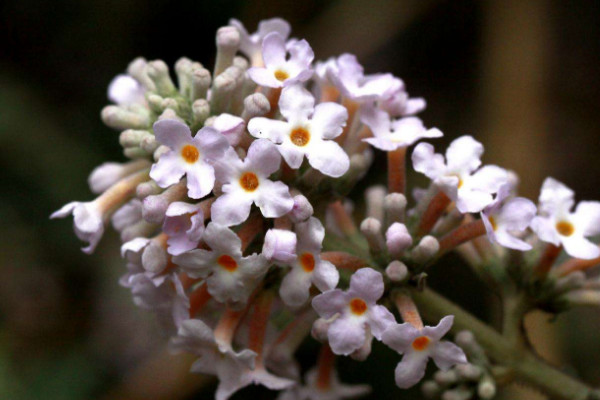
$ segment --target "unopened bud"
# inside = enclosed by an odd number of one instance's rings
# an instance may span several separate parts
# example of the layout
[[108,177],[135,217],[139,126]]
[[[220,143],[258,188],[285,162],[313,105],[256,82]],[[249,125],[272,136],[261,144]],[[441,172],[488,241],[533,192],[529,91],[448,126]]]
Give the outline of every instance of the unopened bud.
[[144,86],[147,90],[151,91],[155,91],[155,85],[149,77],[146,72],[147,65],[147,61],[142,57],[138,57],[129,64],[127,69],[127,73],[134,78]]
[[247,70],[249,67],[249,63],[246,58],[238,56],[235,56],[233,60],[233,65],[243,70]]
[[306,220],[312,216],[314,211],[312,206],[306,197],[302,195],[297,195],[293,197],[294,205],[292,209],[288,215],[292,221],[296,223],[301,222]]
[[181,200],[187,193],[186,181],[181,181],[178,183],[171,186],[163,192],[161,194],[148,196],[143,200],[142,213],[144,220],[153,223],[159,224],[163,222],[167,208],[172,202]]
[[126,157],[132,159],[146,159],[148,158],[150,154],[141,148],[139,147],[130,147],[124,149],[123,152]]
[[169,75],[169,70],[167,65],[161,60],[156,60],[148,63],[146,70],[147,74],[154,83],[156,90],[158,94],[164,97],[173,96],[176,92],[176,88]]
[[384,248],[385,244],[382,232],[381,231],[382,225],[380,221],[374,218],[367,218],[362,221],[360,228],[361,231],[365,237],[369,245],[370,249],[372,253],[380,253]]
[[434,376],[434,380],[439,384],[443,386],[448,386],[453,384],[457,382],[458,380],[458,376],[455,370],[454,369],[450,369],[446,371],[439,370],[435,372]]
[[459,364],[454,367],[459,377],[465,380],[475,381],[479,380],[483,372],[481,367],[468,363],[463,364]]
[[111,186],[115,184],[123,178],[130,174],[135,172],[145,167],[149,167],[149,163],[144,160],[139,160],[121,164],[122,163],[108,162],[104,163],[94,169],[88,179],[88,183],[92,192],[98,194],[103,192]]
[[244,105],[244,109],[241,117],[247,122],[252,118],[265,115],[270,111],[270,107],[269,100],[261,93],[255,93],[245,98],[243,103]]
[[386,195],[384,199],[384,207],[388,223],[391,224],[395,222],[403,222],[404,220],[407,201],[406,197],[400,193],[391,193]]
[[586,274],[582,271],[575,271],[564,277],[558,279],[554,287],[554,292],[557,294],[561,294],[573,290],[582,288],[587,278]]
[[441,390],[440,386],[434,381],[430,380],[424,382],[421,387],[421,390],[424,396],[425,397],[429,399],[433,399],[437,397],[439,394]]
[[168,261],[167,253],[165,248],[158,243],[153,240],[144,248],[142,255],[142,264],[145,270],[150,272],[157,273],[163,271],[167,265]]
[[414,248],[411,254],[414,261],[420,264],[424,264],[431,260],[438,252],[440,247],[438,240],[434,237],[429,235],[422,238],[418,245]]
[[185,123],[185,122],[182,118],[178,116],[177,112],[173,109],[169,108],[167,108],[158,116],[158,120],[172,119],[180,122]]
[[160,188],[156,182],[152,180],[142,183],[136,187],[136,197],[141,200],[142,200],[151,195],[155,195],[159,194],[164,190]]
[[121,146],[126,148],[129,147],[139,147],[140,143],[144,137],[153,135],[150,132],[145,130],[136,130],[128,129],[121,132],[119,138],[119,142]]
[[119,130],[134,129],[142,129],[150,127],[150,120],[148,115],[135,113],[119,106],[111,105],[104,107],[101,113],[101,118],[104,123],[111,128]]
[[111,222],[115,230],[121,231],[127,227],[134,224],[138,222],[142,219],[141,207],[141,203],[138,199],[133,199],[115,211],[115,212],[111,217]]
[[405,280],[408,276],[408,270],[406,265],[400,261],[394,260],[386,268],[385,272],[389,279],[395,282],[401,282]]
[[232,95],[238,84],[240,79],[243,75],[243,71],[234,66],[230,66],[222,73],[215,78],[213,83],[211,95],[211,111],[215,114],[219,114],[226,111]]
[[163,155],[170,152],[171,150],[168,146],[160,145],[153,154],[153,159],[156,161],[158,161],[162,155]]
[[156,94],[149,94],[147,97],[148,104],[151,109],[156,113],[162,113],[164,110],[163,102],[164,98]]
[[465,387],[461,387],[449,390],[448,390],[443,393],[441,397],[442,400],[468,400],[472,398],[473,394],[471,390]]
[[390,255],[395,258],[400,258],[404,250],[408,248],[412,245],[413,241],[412,237],[408,231],[405,225],[401,223],[395,222],[390,226],[386,232],[386,244]]
[[144,137],[140,143],[140,147],[144,150],[149,153],[152,153],[159,147],[160,143],[156,141],[155,136],[151,135]]
[[288,230],[276,229],[271,229],[266,232],[263,246],[262,253],[269,261],[278,262],[285,264],[292,262],[296,257],[296,253],[297,237],[295,233]]
[[366,207],[367,208],[366,213],[368,217],[372,217],[380,221],[384,221],[384,199],[387,191],[384,185],[380,185],[368,187],[365,193]]
[[316,340],[322,343],[327,342],[328,338],[327,334],[331,323],[326,320],[322,318],[319,318],[313,323],[311,331],[311,336]]
[[230,26],[226,26],[218,29],[217,31],[216,38],[217,52],[215,64],[214,75],[217,76],[233,63],[233,60],[240,44],[240,35],[237,28]]
[[210,114],[210,107],[208,101],[204,99],[197,99],[192,105],[193,126],[197,127],[201,127]]
[[192,100],[202,99],[206,99],[207,95],[207,91],[211,84],[211,77],[210,72],[206,69],[202,67],[198,67],[193,69],[192,74],[192,89],[191,96]]
[[478,395],[481,399],[486,400],[494,398],[496,394],[496,387],[495,383],[491,377],[485,376],[479,383],[477,390]]
[[127,242],[136,238],[143,237],[147,237],[153,234],[158,229],[159,225],[155,224],[149,223],[143,220],[141,220],[133,224],[125,227],[121,231],[120,237],[122,242]]
[[175,64],[175,69],[177,76],[179,91],[181,95],[187,98],[191,98],[192,76],[192,70],[193,62],[189,59],[185,57],[181,57]]

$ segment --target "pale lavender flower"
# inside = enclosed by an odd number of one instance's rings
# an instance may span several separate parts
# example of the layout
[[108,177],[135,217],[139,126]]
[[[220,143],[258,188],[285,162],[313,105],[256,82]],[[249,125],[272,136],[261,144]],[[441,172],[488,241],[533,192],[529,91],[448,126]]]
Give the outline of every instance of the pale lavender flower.
[[388,94],[378,102],[378,106],[393,117],[403,117],[416,115],[426,108],[426,101],[422,98],[410,98],[407,92],[402,87]]
[[264,38],[270,33],[275,32],[279,34],[286,40],[291,32],[291,28],[288,22],[280,18],[273,18],[271,19],[263,20],[259,22],[257,31],[251,34],[249,34],[243,24],[237,19],[229,19],[229,25],[236,27],[240,34],[240,51],[249,58],[254,66],[257,66],[262,63],[262,46]]
[[113,79],[109,85],[108,90],[108,98],[113,102],[119,105],[139,104],[143,104],[146,102],[145,95],[146,90],[137,80],[130,76],[125,74],[120,74]]
[[167,234],[169,238],[167,242],[168,246],[167,250],[170,255],[179,255],[185,252],[196,248],[203,235],[204,229],[204,214],[202,210],[201,204],[191,204],[183,202],[172,202],[167,209],[165,219],[163,223],[163,232]]
[[387,308],[375,303],[384,294],[384,285],[382,275],[378,272],[370,268],[361,268],[353,274],[350,281],[350,288],[346,291],[336,289],[325,292],[315,297],[312,302],[312,306],[323,319],[334,319],[328,329],[327,334],[332,351],[339,355],[348,355],[361,348],[368,336],[367,329],[379,340],[385,329],[395,322],[395,318]]
[[218,131],[226,137],[228,141],[231,146],[237,146],[240,142],[244,134],[245,130],[245,121],[240,117],[225,113],[223,113],[216,117],[213,122],[212,127]]
[[426,326],[419,330],[409,323],[397,324],[388,327],[382,335],[382,342],[404,356],[395,369],[395,379],[397,386],[404,389],[413,386],[424,377],[428,359],[432,358],[438,368],[445,371],[457,364],[466,363],[467,359],[462,349],[449,341],[439,341],[450,329],[453,323],[454,316],[445,316],[436,327]]
[[583,201],[579,202],[574,212],[570,212],[575,203],[574,198],[574,192],[562,183],[552,178],[547,178],[543,184],[539,198],[541,215],[533,219],[531,226],[542,241],[548,242],[557,246],[562,245],[570,256],[583,259],[592,259],[600,256],[600,248],[586,238],[600,233],[600,202],[594,201]]
[[196,135],[192,138],[190,128],[185,124],[179,121],[171,119],[165,119],[156,122],[153,127],[157,141],[171,149],[172,150],[162,155],[156,164],[152,166],[150,176],[160,187],[165,188],[178,183],[185,173],[187,180],[188,196],[195,199],[202,198],[211,192],[214,186],[215,176],[212,164],[222,157],[229,144],[226,138],[213,128],[205,127],[198,131]]
[[215,164],[215,171],[218,181],[223,184],[222,189],[223,193],[213,204],[211,210],[212,220],[217,223],[228,226],[237,225],[243,222],[248,218],[252,203],[256,204],[265,218],[275,218],[280,217],[292,210],[294,202],[287,185],[279,181],[274,182],[268,179],[271,174],[278,170],[281,163],[281,158],[275,146],[267,140],[255,140],[249,148],[247,156],[241,161],[234,149],[229,149],[221,160]]
[[258,138],[266,138],[277,144],[277,148],[289,166],[295,169],[301,167],[305,154],[311,166],[326,175],[334,177],[341,177],[349,169],[349,158],[345,152],[333,139],[341,134],[346,123],[348,116],[346,108],[338,104],[330,102],[320,103],[315,107],[314,97],[303,87],[296,85],[284,89],[279,100],[279,106],[281,113],[287,121],[273,120],[262,117],[253,118],[249,121],[248,128],[250,134]]
[[65,205],[60,209],[51,214],[50,218],[63,218],[71,214],[74,216],[74,231],[77,237],[81,240],[89,243],[89,245],[81,249],[85,254],[92,254],[103,235],[105,226],[106,215],[95,200],[90,202],[72,202]]
[[281,264],[287,264],[293,262],[296,258],[297,235],[292,231],[281,229],[271,229],[266,232],[264,239],[264,242],[262,250],[262,254],[271,262]]
[[[304,40],[294,41],[292,45],[286,47],[286,42],[284,37],[278,33],[272,32],[265,36],[262,45],[262,55],[264,63],[264,67],[253,67],[249,69],[247,73],[252,80],[259,85],[267,87],[276,88],[286,87],[301,82],[305,82],[312,76],[313,72],[311,68],[311,64],[314,58],[314,54],[309,44]],[[287,59],[287,53],[291,54]]]

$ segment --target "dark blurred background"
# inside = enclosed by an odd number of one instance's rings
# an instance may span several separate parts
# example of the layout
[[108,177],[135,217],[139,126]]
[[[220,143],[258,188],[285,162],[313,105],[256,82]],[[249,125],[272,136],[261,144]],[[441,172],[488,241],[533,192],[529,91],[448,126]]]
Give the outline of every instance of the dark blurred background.
[[[116,283],[125,266],[118,256],[118,239],[108,233],[93,256],[82,255],[70,221],[48,221],[49,214],[68,201],[92,199],[85,180],[93,167],[105,160],[122,160],[117,133],[103,126],[98,114],[106,102],[106,85],[137,56],[164,60],[171,65],[182,55],[212,66],[214,55],[214,32],[232,17],[238,18],[253,32],[259,20],[279,15],[292,23],[294,36],[308,39],[319,59],[346,52],[356,53],[368,72],[391,72],[405,80],[410,94],[427,98],[429,108],[421,115],[428,126],[438,126],[447,136],[435,144],[440,148],[461,134],[472,134],[486,145],[485,161],[515,170],[521,177],[521,193],[535,200],[544,177],[551,175],[574,188],[579,199],[600,199],[598,156],[600,152],[600,2],[589,1],[511,0],[290,1],[284,0],[155,2],[112,0],[68,1],[10,0],[0,4],[0,218],[0,399],[158,399],[211,398],[212,382],[203,392],[196,389],[204,380],[185,373],[190,359],[165,355],[165,341],[151,315],[133,306],[128,292]],[[532,315],[527,324],[541,354],[595,385],[600,382],[599,310],[583,310],[562,315],[551,325],[548,315]],[[342,362],[341,375],[345,381],[356,382],[366,379],[375,386],[374,399],[418,398],[418,391],[407,392],[394,389],[392,370],[399,357],[377,347],[377,355],[364,364]],[[494,313],[473,304],[472,298],[487,298],[484,288],[462,269],[456,268],[436,282],[439,287],[484,319]],[[273,398],[271,393],[253,389],[239,393],[235,398]],[[534,399],[535,393],[514,391],[504,397]],[[302,360],[307,366],[313,362],[311,355]]]

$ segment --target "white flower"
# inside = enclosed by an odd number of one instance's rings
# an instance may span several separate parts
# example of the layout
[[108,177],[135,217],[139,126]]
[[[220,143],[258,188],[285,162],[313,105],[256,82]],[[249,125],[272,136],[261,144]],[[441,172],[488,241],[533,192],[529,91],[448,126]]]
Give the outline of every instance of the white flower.
[[205,228],[204,240],[211,250],[196,249],[172,258],[173,262],[178,265],[192,278],[206,278],[208,291],[217,301],[222,302],[230,301],[236,303],[245,303],[258,280],[268,271],[268,264],[262,255],[254,254],[246,257],[242,257],[241,241],[235,233],[223,225],[212,222]]
[[[273,32],[266,35],[262,43],[262,56],[264,63],[264,67],[251,67],[247,72],[249,77],[257,84],[265,87],[278,88],[289,86],[299,82],[305,82],[312,76],[313,71],[310,67],[314,58],[314,54],[310,46],[306,40],[297,40],[287,45],[284,37],[278,33]],[[287,59],[287,53],[291,54]]]
[[270,229],[265,234],[262,254],[271,262],[282,264],[288,264],[294,261],[296,258],[297,234],[288,230],[278,229]]
[[230,19],[229,25],[236,27],[240,34],[240,51],[250,59],[253,65],[256,65],[262,62],[262,54],[261,54],[263,39],[270,33],[275,32],[279,33],[285,41],[290,34],[291,28],[288,22],[280,18],[274,18],[260,21],[258,25],[258,29],[255,33],[249,34],[242,23],[236,19]]
[[341,177],[349,168],[349,157],[344,151],[333,139],[340,135],[348,117],[347,109],[339,104],[328,102],[318,104],[315,108],[313,96],[305,89],[298,85],[285,88],[282,92],[279,102],[279,106],[281,113],[288,122],[258,117],[250,120],[248,126],[249,133],[258,138],[266,138],[277,144],[277,148],[289,166],[295,169],[300,168],[305,154],[311,166],[326,175],[334,177]]
[[497,192],[501,185],[508,181],[508,173],[503,169],[493,165],[485,166],[478,169],[481,164],[480,158],[483,152],[483,146],[470,136],[463,136],[456,139],[451,143],[446,152],[446,161],[443,155],[435,153],[432,145],[428,143],[419,143],[415,148],[412,155],[413,166],[415,170],[424,174],[443,190],[449,198],[456,202],[456,206],[461,213],[472,212],[479,212],[493,201],[493,194]]
[[380,109],[373,107],[364,107],[360,115],[361,121],[370,128],[373,133],[374,137],[362,140],[381,150],[386,151],[392,151],[402,147],[407,147],[419,140],[425,138],[433,138],[442,137],[443,133],[438,128],[426,129],[420,119],[416,117],[407,117],[399,119],[392,119],[388,113]]
[[87,254],[92,254],[103,235],[105,227],[104,225],[106,217],[100,208],[97,201],[90,202],[72,202],[65,205],[60,209],[51,214],[50,218],[63,218],[71,214],[74,216],[74,230],[77,237],[81,240],[90,244],[81,250]]
[[230,148],[219,162],[215,164],[216,178],[223,184],[222,189],[223,193],[213,204],[211,210],[212,220],[217,223],[228,226],[240,224],[248,218],[253,203],[259,207],[264,217],[269,218],[275,218],[283,216],[293,208],[294,202],[287,186],[281,182],[273,182],[267,178],[280,168],[281,158],[274,145],[265,139],[253,141],[246,157],[242,162],[235,151]]
[[183,175],[186,174],[187,180],[188,196],[195,199],[202,198],[212,191],[215,179],[212,163],[222,157],[229,144],[226,138],[213,128],[205,127],[198,131],[196,135],[192,138],[190,128],[184,123],[171,119],[165,119],[156,122],[153,127],[157,141],[169,147],[171,151],[162,155],[156,164],[152,166],[150,176],[160,187],[165,188],[179,182]]
[[240,117],[225,113],[223,113],[216,117],[213,122],[212,127],[218,131],[226,137],[228,141],[231,146],[237,146],[242,138],[244,134],[245,130],[245,121]]
[[328,329],[327,335],[332,351],[339,355],[348,355],[361,348],[368,336],[367,329],[379,340],[385,329],[396,321],[394,317],[386,307],[375,304],[384,292],[384,285],[382,275],[378,272],[370,268],[361,268],[352,275],[348,292],[337,289],[328,291],[317,296],[312,301],[312,306],[322,318],[329,319],[335,318]]
[[137,80],[130,76],[125,74],[120,74],[113,79],[109,85],[108,90],[108,97],[110,100],[118,105],[141,104],[145,104],[145,94],[146,90]]
[[422,111],[426,108],[426,101],[422,98],[410,98],[407,92],[402,87],[390,93],[386,94],[386,97],[381,99],[378,103],[379,107],[387,112],[394,117],[402,117],[414,115]]
[[512,232],[522,232],[529,226],[537,211],[536,207],[530,200],[519,197],[506,200],[510,196],[511,185],[506,182],[499,190],[493,203],[487,206],[481,213],[481,218],[485,226],[489,240],[493,243],[497,243],[505,247],[517,250],[526,251],[531,249],[531,245],[513,235]]
[[383,334],[382,341],[397,352],[404,355],[402,359],[395,369],[395,380],[398,387],[403,388],[408,388],[419,382],[424,376],[428,359],[432,358],[440,370],[447,370],[456,364],[468,362],[464,353],[458,346],[450,342],[440,340],[450,329],[453,323],[454,316],[445,316],[436,327],[426,326],[422,329],[418,329],[408,323],[396,324],[387,328]]
[[153,282],[155,286],[159,286],[167,279],[168,274],[163,273],[163,270],[154,270],[144,267],[144,251],[152,240],[145,238],[137,238],[123,244],[121,248],[121,255],[127,262],[127,273],[120,278],[119,282],[123,287],[130,288],[137,282],[136,275],[143,274]]
[[168,253],[172,255],[178,255],[195,248],[202,237],[204,230],[204,214],[200,203],[196,204],[191,204],[183,202],[173,202],[168,207],[163,225],[163,230],[168,236]]
[[290,271],[284,278],[281,284],[279,292],[282,299],[286,304],[292,307],[298,307],[304,304],[308,300],[310,287],[314,284],[321,292],[333,289],[337,286],[339,279],[339,274],[335,266],[331,263],[321,259],[320,255],[323,241],[325,234],[325,230],[321,223],[318,219],[311,217],[308,221],[296,224],[295,228],[298,239],[295,253],[296,257],[289,265],[292,267]]
[[531,226],[541,240],[551,243],[557,246],[562,245],[570,256],[583,259],[592,259],[600,256],[600,248],[586,238],[600,233],[600,202],[594,201],[583,201],[579,202],[574,212],[570,212],[574,205],[574,192],[562,183],[552,178],[547,178],[543,184],[539,198],[541,215],[533,219]]

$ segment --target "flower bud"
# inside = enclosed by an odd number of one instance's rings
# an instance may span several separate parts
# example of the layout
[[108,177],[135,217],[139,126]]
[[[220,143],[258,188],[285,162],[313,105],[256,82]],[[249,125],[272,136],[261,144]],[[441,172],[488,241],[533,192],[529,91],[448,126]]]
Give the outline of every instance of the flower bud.
[[323,343],[327,343],[328,338],[327,334],[328,334],[329,327],[332,323],[322,318],[318,318],[312,325],[311,334],[312,337],[319,342]]
[[414,248],[411,254],[414,261],[420,264],[424,264],[431,260],[439,251],[439,244],[438,240],[434,237],[429,235],[422,238],[418,245]]
[[312,206],[306,197],[302,195],[297,195],[293,197],[294,201],[294,205],[292,209],[288,215],[294,223],[302,222],[306,220],[312,216],[314,211]]
[[153,136],[149,131],[143,130],[136,130],[128,129],[123,131],[120,135],[119,140],[121,146],[126,148],[133,147],[139,147],[141,141],[144,137],[149,136]]
[[394,260],[386,268],[385,272],[389,279],[395,282],[400,282],[405,280],[408,276],[408,270],[405,264],[398,260]]
[[143,251],[142,256],[142,264],[145,270],[150,271],[148,272],[158,273],[162,271],[166,268],[168,261],[167,253],[165,248],[156,240],[152,239],[148,244]]
[[150,127],[150,118],[146,115],[135,113],[119,106],[110,105],[103,108],[101,114],[101,118],[104,123],[111,128],[119,130],[134,129],[142,129]]
[[384,221],[384,200],[386,193],[386,189],[384,185],[380,185],[368,187],[365,193],[366,207],[367,208],[366,213],[368,217],[374,218],[380,221]]
[[210,107],[208,101],[204,99],[197,99],[192,105],[192,109],[193,125],[198,128],[202,126],[210,114]]
[[477,381],[481,376],[483,372],[481,367],[468,363],[464,364],[460,364],[455,367],[455,369],[459,377],[466,380]]
[[182,57],[176,61],[175,66],[175,70],[177,77],[179,92],[184,97],[188,98],[191,96],[192,76],[192,67],[193,63],[190,59],[186,57]]
[[108,162],[104,163],[94,169],[88,179],[88,183],[92,192],[98,194],[103,192],[123,178],[134,172],[150,165],[146,160],[139,160],[121,164],[122,163]]
[[232,65],[236,53],[240,44],[240,35],[237,28],[230,26],[226,26],[218,29],[216,36],[216,41],[217,51],[214,70],[214,75],[217,76],[223,72],[228,67]]
[[233,66],[230,66],[221,74],[215,77],[212,88],[210,106],[211,104],[211,110],[213,114],[219,114],[226,111],[233,93],[238,85],[240,79],[243,78],[243,71],[237,67]]
[[153,154],[153,159],[156,161],[158,161],[162,155],[163,155],[170,152],[171,150],[169,147],[162,145],[158,147]]
[[202,67],[195,67],[192,72],[192,87],[191,96],[192,100],[202,99],[206,99],[208,89],[211,83],[211,77],[210,72],[206,69]]
[[454,389],[448,390],[443,393],[441,397],[442,400],[468,400],[472,398],[473,394],[471,390],[465,387],[459,387]]
[[367,218],[362,221],[360,228],[361,231],[365,237],[369,245],[371,252],[376,253],[380,253],[384,248],[384,240],[383,235],[381,231],[381,222],[374,218]]
[[412,237],[404,224],[395,222],[390,226],[386,232],[386,242],[387,248],[391,256],[395,258],[400,258],[402,252],[408,248],[412,245],[413,241]]
[[384,208],[386,213],[387,221],[390,224],[396,222],[400,222],[404,221],[404,216],[407,203],[407,199],[403,194],[399,193],[391,193],[386,195],[384,199]]
[[270,111],[270,105],[268,99],[261,93],[256,93],[246,97],[244,100],[244,109],[242,114],[242,118],[247,122],[252,118],[265,115]]
[[277,229],[269,229],[265,235],[262,253],[269,261],[278,262],[285,264],[292,262],[296,257],[296,252],[297,238],[295,233],[287,230]]
[[176,92],[176,88],[169,75],[169,70],[167,65],[161,60],[156,60],[148,63],[146,68],[146,72],[154,84],[158,94],[164,97],[173,96]]
[[143,57],[138,57],[129,64],[127,69],[127,73],[134,78],[144,86],[147,90],[152,91],[156,90],[154,84],[147,74],[146,70],[147,66],[147,62]]
[[424,382],[421,387],[421,390],[425,398],[432,399],[436,398],[439,394],[441,390],[440,386],[434,381],[430,380]]
[[480,382],[477,389],[477,394],[481,399],[486,400],[494,398],[496,394],[496,386],[492,378],[486,375]]
[[143,218],[148,222],[159,224],[163,222],[167,208],[172,202],[180,200],[187,194],[186,181],[180,181],[180,182],[170,187],[160,194],[147,196],[143,201],[142,212]]
[[123,153],[127,158],[134,159],[146,159],[150,156],[149,155],[146,151],[139,147],[131,147],[123,149]]
[[159,227],[159,225],[141,220],[131,225],[127,226],[121,231],[120,236],[122,242],[127,242],[140,237],[148,237],[155,233]]
[[448,386],[453,384],[457,382],[458,380],[458,376],[455,370],[454,369],[450,369],[446,371],[439,370],[435,372],[434,376],[434,380],[439,384],[442,386]]

